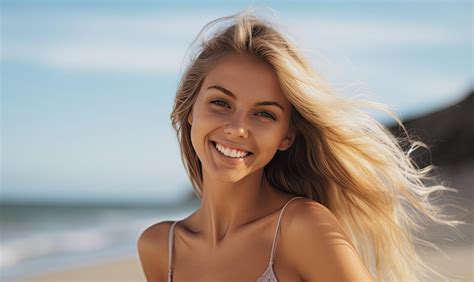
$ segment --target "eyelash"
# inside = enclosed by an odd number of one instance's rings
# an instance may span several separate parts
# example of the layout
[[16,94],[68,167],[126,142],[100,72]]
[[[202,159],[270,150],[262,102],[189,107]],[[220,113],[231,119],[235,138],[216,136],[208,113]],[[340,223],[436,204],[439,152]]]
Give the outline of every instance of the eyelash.
[[[227,102],[226,102],[222,100],[214,100],[210,103],[220,106],[230,107]],[[276,120],[275,116],[270,112],[266,111],[261,111],[258,113],[262,113],[267,114],[262,116],[275,120]]]

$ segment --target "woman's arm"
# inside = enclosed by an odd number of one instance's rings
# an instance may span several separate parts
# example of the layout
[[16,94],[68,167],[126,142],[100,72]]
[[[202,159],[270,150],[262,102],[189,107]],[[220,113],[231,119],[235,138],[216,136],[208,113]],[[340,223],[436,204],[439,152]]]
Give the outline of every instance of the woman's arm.
[[140,236],[137,243],[137,247],[140,260],[145,277],[147,282],[157,282],[161,281],[166,282],[168,269],[167,270],[168,232],[171,225],[169,222],[161,222],[147,228]]
[[287,251],[291,261],[295,262],[295,267],[304,281],[316,282],[317,281],[373,281],[367,269],[364,265],[356,250],[353,246],[349,238],[344,232],[339,222],[329,209],[319,203],[307,201],[299,205],[286,228],[290,244]]

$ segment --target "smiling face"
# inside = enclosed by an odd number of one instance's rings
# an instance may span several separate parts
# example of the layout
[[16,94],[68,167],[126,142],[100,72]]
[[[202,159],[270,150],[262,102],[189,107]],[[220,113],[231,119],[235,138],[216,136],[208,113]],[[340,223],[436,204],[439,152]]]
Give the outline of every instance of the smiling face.
[[192,144],[202,164],[203,172],[226,182],[235,182],[255,172],[262,171],[265,165],[268,164],[278,150],[285,150],[291,146],[294,134],[290,134],[289,129],[291,110],[291,105],[282,93],[277,75],[271,66],[257,58],[244,55],[231,54],[220,59],[204,80],[192,109],[188,117],[188,121],[191,125],[191,138]]

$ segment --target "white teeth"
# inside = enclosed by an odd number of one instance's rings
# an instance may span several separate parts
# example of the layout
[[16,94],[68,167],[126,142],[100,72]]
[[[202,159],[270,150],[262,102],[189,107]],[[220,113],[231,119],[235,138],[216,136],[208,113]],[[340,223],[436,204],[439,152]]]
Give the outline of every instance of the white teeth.
[[241,158],[246,156],[250,153],[247,152],[228,148],[220,144],[216,143],[216,146],[215,146],[217,150],[226,156],[234,158]]

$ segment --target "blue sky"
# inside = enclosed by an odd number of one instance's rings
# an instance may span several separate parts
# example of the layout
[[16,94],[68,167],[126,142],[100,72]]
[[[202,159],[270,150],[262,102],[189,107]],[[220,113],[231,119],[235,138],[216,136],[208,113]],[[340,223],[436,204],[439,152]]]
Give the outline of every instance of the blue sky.
[[[266,3],[277,12],[268,18],[292,38],[312,64],[343,96],[361,95],[390,105],[403,117],[421,114],[457,101],[472,87],[472,4],[468,2],[407,1],[363,2],[285,2],[231,1],[224,5],[217,1],[204,4],[139,1],[3,1],[1,34],[2,150],[2,200],[103,201],[119,201],[130,202],[175,200],[191,190],[182,166],[177,143],[168,118],[181,71],[186,65],[185,52],[202,27],[215,18],[236,13],[252,3]],[[379,120],[384,121],[384,117],[375,114]]]

